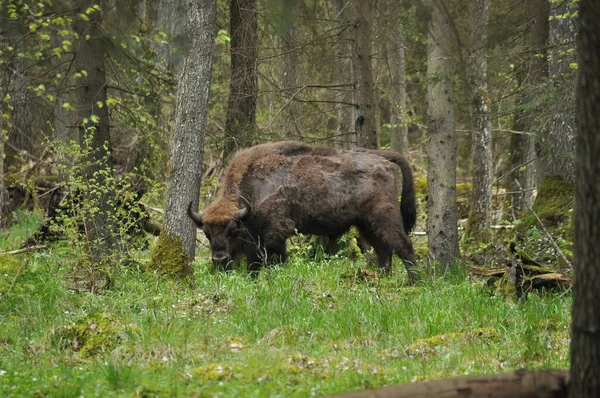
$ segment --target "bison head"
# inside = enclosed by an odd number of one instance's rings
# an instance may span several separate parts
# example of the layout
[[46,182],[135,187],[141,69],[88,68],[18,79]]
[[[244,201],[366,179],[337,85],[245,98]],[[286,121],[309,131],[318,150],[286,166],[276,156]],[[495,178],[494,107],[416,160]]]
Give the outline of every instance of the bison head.
[[187,212],[190,218],[194,221],[198,228],[202,229],[210,244],[212,255],[212,260],[216,267],[223,269],[230,265],[232,260],[238,253],[237,247],[239,244],[238,240],[242,225],[242,221],[249,216],[250,212],[249,207],[236,210],[230,216],[225,218],[221,217],[216,219],[212,217],[207,217],[201,212],[196,213],[192,209],[192,202],[189,203]]

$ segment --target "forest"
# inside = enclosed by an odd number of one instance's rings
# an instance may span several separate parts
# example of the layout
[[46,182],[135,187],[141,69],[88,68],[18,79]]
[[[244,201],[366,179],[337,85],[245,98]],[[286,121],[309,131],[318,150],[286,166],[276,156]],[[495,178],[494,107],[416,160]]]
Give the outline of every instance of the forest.
[[[384,397],[457,396],[468,390],[475,396],[600,397],[600,297],[600,205],[600,7],[592,0],[0,0],[0,397],[140,396],[368,396],[370,389]],[[389,186],[404,220],[402,229],[393,211],[376,218],[377,206],[360,207],[340,233],[317,232],[292,224],[277,248],[253,231],[266,221],[247,192],[235,196],[235,239],[246,230],[257,248],[221,268],[217,230],[209,221],[230,191],[233,169],[255,152],[254,177],[262,180],[269,154],[263,148],[285,148],[353,160],[371,171],[385,159],[398,165]],[[360,187],[340,184],[329,197],[316,188],[288,200],[306,204],[304,212]],[[359,219],[370,217],[379,230],[401,231],[403,249],[387,252],[391,234],[378,241]],[[374,201],[386,197],[385,175],[375,171],[365,183],[375,187]],[[296,162],[290,176],[315,181],[318,173]],[[273,202],[273,212],[279,214],[288,202]],[[333,207],[327,221],[345,212]],[[406,219],[416,205],[415,223]],[[281,180],[283,166],[273,172]]]

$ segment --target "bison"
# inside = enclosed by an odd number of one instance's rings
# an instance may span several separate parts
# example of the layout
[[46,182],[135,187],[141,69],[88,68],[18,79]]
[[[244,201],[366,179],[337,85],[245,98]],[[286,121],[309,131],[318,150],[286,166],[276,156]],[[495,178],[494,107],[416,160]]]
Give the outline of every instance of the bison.
[[[286,239],[297,232],[334,238],[343,234],[353,225],[357,227],[362,237],[373,246],[378,260],[378,267],[387,273],[391,271],[392,254],[396,253],[404,263],[411,283],[418,278],[412,243],[408,235],[416,223],[416,207],[412,171],[406,159],[396,152],[358,148],[350,150],[331,148],[314,148],[304,143],[292,141],[261,144],[238,152],[227,167],[215,201],[199,213],[193,212],[191,202],[188,207],[188,214],[209,240],[214,264],[219,267],[227,266],[237,257],[245,255],[250,271],[258,270],[262,264],[286,261]],[[398,207],[397,177],[398,165],[402,175],[402,197]]]

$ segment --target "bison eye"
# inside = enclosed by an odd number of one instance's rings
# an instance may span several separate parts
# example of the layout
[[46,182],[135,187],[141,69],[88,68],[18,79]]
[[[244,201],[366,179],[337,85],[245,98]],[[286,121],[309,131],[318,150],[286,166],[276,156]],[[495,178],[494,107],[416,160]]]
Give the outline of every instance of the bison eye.
[[211,240],[211,238],[210,231],[203,229],[203,231],[206,237],[210,242]]

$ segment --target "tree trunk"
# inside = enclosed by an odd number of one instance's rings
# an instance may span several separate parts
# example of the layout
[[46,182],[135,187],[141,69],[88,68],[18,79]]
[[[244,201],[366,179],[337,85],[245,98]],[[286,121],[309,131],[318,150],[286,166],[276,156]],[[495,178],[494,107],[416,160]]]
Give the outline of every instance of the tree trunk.
[[[78,17],[72,27],[79,37],[74,46],[76,50],[73,60],[73,70],[81,75],[76,78],[74,125],[79,127],[79,141],[81,146],[88,149],[86,164],[82,171],[85,182],[90,184],[90,189],[84,193],[89,204],[95,204],[99,210],[94,212],[84,221],[92,264],[107,265],[108,258],[116,252],[116,231],[110,215],[114,210],[110,204],[115,193],[110,190],[102,190],[108,179],[112,178],[112,166],[109,152],[111,147],[106,90],[107,84],[104,61],[105,51],[102,33],[102,11],[95,11],[88,14],[89,22]],[[78,0],[75,4],[78,13],[83,13],[89,8],[100,3],[93,0]]]
[[548,116],[550,118],[547,130],[539,135],[538,174],[538,186],[547,177],[559,177],[574,184],[575,174],[575,165],[574,161],[576,121],[575,114],[575,98],[576,74],[572,66],[576,61],[576,54],[569,51],[575,48],[576,34],[575,19],[569,15],[576,13],[576,6],[572,6],[569,2],[553,2],[549,24],[549,35],[548,42],[551,53],[548,63],[549,81],[553,95],[556,99],[553,103]]
[[356,116],[355,125],[357,136],[357,142],[358,146],[366,148],[377,149],[379,145],[376,120],[376,110],[377,104],[375,100],[373,73],[371,58],[371,27],[370,25],[372,21],[370,1],[364,0],[352,0],[355,20],[354,25],[354,31],[353,66],[356,86],[355,90]]
[[470,210],[467,225],[467,234],[476,241],[488,242],[491,238],[492,194],[493,163],[492,154],[491,117],[488,101],[486,48],[489,13],[489,0],[472,0],[470,52],[467,64],[468,79],[471,101],[472,133],[472,161],[473,185]]
[[433,398],[437,397],[452,398],[468,397],[473,398],[512,398],[516,397],[539,398],[567,398],[567,370],[546,370],[530,371],[524,370],[502,374],[464,377],[385,387],[373,390],[345,393],[328,397],[331,398]]
[[189,276],[193,286],[191,262],[194,258],[196,245],[196,226],[186,213],[188,204],[193,201],[195,212],[198,207],[204,140],[204,132],[208,111],[208,100],[210,89],[216,13],[216,0],[207,1],[185,0],[186,9],[185,28],[188,45],[184,52],[184,63],[178,80],[175,128],[172,144],[170,171],[166,194],[167,198],[163,228],[155,249],[152,254],[151,268],[163,273],[180,276]]
[[[5,151],[5,145],[8,130],[6,125],[8,122],[3,116],[4,114],[8,114],[7,103],[3,100],[6,96],[8,87],[8,71],[6,68],[6,61],[2,58],[2,64],[0,64],[0,228],[5,227],[8,223],[8,193],[6,189],[4,177],[5,173],[4,167]],[[4,32],[5,27],[0,30],[0,48],[5,48],[6,36]]]
[[224,160],[228,158],[235,150],[251,146],[255,137],[256,122],[257,69],[258,63],[257,54],[258,26],[256,5],[258,0],[230,0],[231,65],[231,81],[225,127]]
[[[345,147],[351,147],[356,145],[357,141],[355,126],[355,108],[351,105],[354,100],[353,90],[345,89],[341,98],[342,104],[337,105],[337,125],[336,138],[335,142],[340,146]],[[352,61],[352,41],[348,33],[349,29],[343,26],[336,45],[339,71],[337,75],[339,79],[338,83],[344,84],[355,81],[353,74]],[[345,0],[335,0],[334,3],[338,19],[342,21],[342,25],[351,25],[351,5]]]
[[391,91],[390,102],[390,111],[391,131],[390,144],[391,150],[401,153],[407,153],[409,148],[407,116],[406,71],[406,61],[404,45],[404,34],[399,27],[396,31],[391,33],[389,41],[392,45],[392,53],[395,57],[389,57]]
[[600,163],[598,158],[600,153],[600,77],[600,9],[594,0],[580,0],[579,59],[577,106],[577,141],[576,168],[575,263],[576,278],[572,318],[570,398],[600,397],[600,311],[600,288],[600,231]]
[[[25,75],[25,70],[28,69],[30,62],[21,56],[14,57],[10,66],[11,74],[9,86],[9,91],[11,95],[11,104],[13,108],[11,112],[11,128],[8,129],[8,136],[7,143],[10,145],[5,149],[6,153],[5,164],[5,168],[19,170],[29,160],[23,154],[32,154],[34,150],[33,116],[34,116],[33,107],[35,100],[33,92],[27,87],[31,85],[29,77]],[[18,51],[23,51],[18,44],[17,45]],[[26,36],[19,32],[19,36]]]
[[447,0],[432,0],[432,25],[428,40],[427,93],[429,133],[427,184],[428,184],[428,215],[427,222],[429,254],[439,263],[442,268],[446,268],[459,257],[457,217],[456,180],[456,159],[457,147],[454,126],[454,99],[452,82],[453,66],[450,56],[452,52],[452,32]]
[[[65,102],[69,102],[66,88],[67,82],[69,64],[57,57],[52,57],[52,66],[56,69],[56,73],[60,73],[63,77],[61,81],[61,85],[58,87],[53,106],[53,118],[54,138],[66,145],[71,139],[77,139],[69,128],[69,116],[67,110],[62,106]],[[51,42],[53,47],[61,47],[61,41],[58,32],[53,31],[51,35]]]
[[281,27],[282,31],[281,36],[281,63],[282,87],[284,95],[284,100],[282,113],[283,129],[283,138],[298,140],[302,138],[302,119],[300,103],[297,100],[301,98],[299,68],[300,67],[296,41],[298,33],[296,22],[296,13],[298,0],[281,0],[283,12],[282,16]]
[[[535,160],[535,135],[533,131],[533,117],[523,109],[519,109],[515,116],[515,130],[523,134],[511,134],[509,147],[511,160],[508,168],[515,171],[508,177],[508,189],[512,192],[521,192],[511,196],[511,208],[517,218],[525,210],[531,207],[533,203],[533,189],[535,185],[535,180],[534,176],[535,168],[533,160]],[[547,63],[546,52],[548,37],[549,4],[547,0],[527,0],[526,5],[528,15],[532,23],[530,34],[530,58],[527,64],[528,69],[524,71],[520,89],[517,95],[517,108],[528,107],[540,90],[540,86],[547,75]]]

